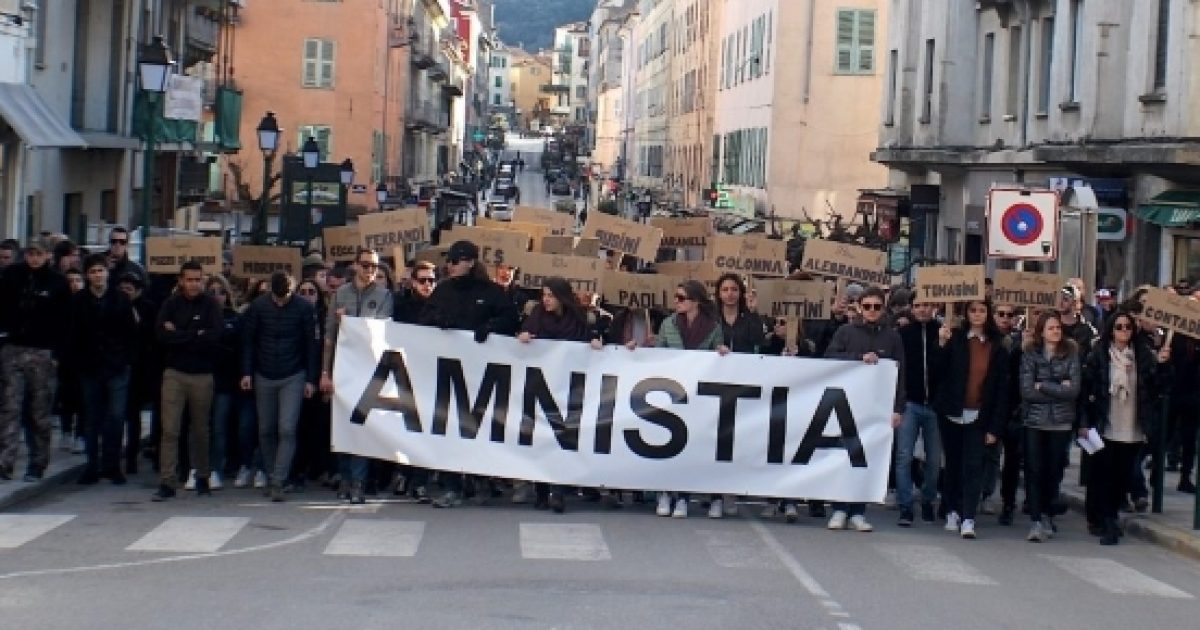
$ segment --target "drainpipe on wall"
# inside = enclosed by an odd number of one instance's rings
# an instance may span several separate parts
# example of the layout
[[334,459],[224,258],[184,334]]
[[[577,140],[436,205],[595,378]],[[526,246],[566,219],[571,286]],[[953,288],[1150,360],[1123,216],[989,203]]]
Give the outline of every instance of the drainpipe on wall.
[[[816,0],[808,0],[808,13],[805,38],[805,66],[803,90],[803,103],[807,104],[809,102],[811,89],[812,65],[813,40],[815,12],[815,4]],[[773,39],[778,42],[778,37]]]

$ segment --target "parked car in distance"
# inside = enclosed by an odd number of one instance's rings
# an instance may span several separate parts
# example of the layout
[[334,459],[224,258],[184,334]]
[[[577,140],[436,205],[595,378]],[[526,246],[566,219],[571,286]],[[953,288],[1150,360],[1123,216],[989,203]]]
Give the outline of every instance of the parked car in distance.
[[514,181],[511,177],[501,176],[496,179],[494,189],[494,196],[506,198],[515,194],[516,185]]
[[551,194],[556,195],[570,195],[572,192],[569,180],[565,177],[558,177],[551,185]]
[[511,205],[504,201],[492,201],[487,204],[486,213],[487,218],[499,221],[511,221],[513,217],[513,210]]

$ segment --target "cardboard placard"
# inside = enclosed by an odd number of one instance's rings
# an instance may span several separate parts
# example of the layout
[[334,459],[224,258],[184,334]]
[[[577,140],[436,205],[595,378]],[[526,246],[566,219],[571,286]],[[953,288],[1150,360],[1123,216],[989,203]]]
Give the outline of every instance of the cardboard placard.
[[300,249],[295,247],[260,246],[250,245],[238,245],[233,248],[232,276],[239,278],[264,279],[269,278],[274,271],[280,270],[285,271],[299,282],[302,270],[302,259]]
[[916,271],[915,294],[914,302],[940,304],[958,302],[980,301],[985,299],[985,268],[980,265],[941,265],[943,266],[919,267]]
[[339,226],[335,227],[324,227],[322,237],[322,242],[325,260],[336,262],[355,260],[358,249],[362,246],[363,241],[357,227],[353,226]]
[[785,277],[789,271],[786,259],[786,243],[781,240],[735,236],[718,235],[711,238],[714,244],[711,248],[713,264],[720,273],[730,272],[745,275],[753,275],[779,277]]
[[440,275],[449,247],[447,246],[439,246],[435,247],[428,247],[417,251],[414,255],[414,261],[419,262],[428,262],[433,264],[437,267]]
[[513,219],[520,222],[531,223],[548,226],[550,235],[559,236],[566,236],[573,235],[576,223],[574,215],[543,208],[527,206],[517,206],[513,214]]
[[522,232],[511,230],[502,230],[479,227],[455,226],[451,231],[442,236],[441,242],[449,244],[459,240],[468,240],[475,244],[480,249],[480,260],[490,266],[509,263],[512,256],[529,251],[530,236]]
[[205,274],[212,275],[221,273],[223,265],[222,248],[222,240],[218,237],[153,237],[146,238],[147,258],[147,272],[158,274],[179,274],[181,265],[189,261],[199,262],[203,267]]
[[575,237],[550,235],[542,239],[541,248],[541,253],[557,255],[575,255]]
[[834,298],[834,288],[830,283],[815,281],[780,280],[756,280],[753,285],[757,295],[758,312],[764,316],[772,317],[793,316],[805,319],[814,319],[825,320],[831,317]]
[[1179,295],[1174,292],[1151,287],[1145,295],[1144,305],[1141,318],[1168,330],[1194,338],[1200,338],[1200,302]]
[[664,233],[660,228],[611,216],[601,212],[591,212],[581,236],[598,239],[601,248],[640,258],[649,261],[655,260]]
[[721,273],[712,262],[704,261],[668,261],[654,263],[657,274],[699,280],[713,286]]
[[397,210],[359,215],[358,228],[364,246],[379,252],[390,251],[395,247],[407,244],[426,243],[430,241],[430,232],[428,214],[424,208],[410,208]]
[[1004,270],[996,270],[993,276],[994,283],[992,296],[993,302],[999,305],[1034,308],[1047,308],[1052,309],[1057,307],[1060,293],[1064,283],[1058,275]]
[[613,271],[605,272],[603,284],[603,298],[609,304],[630,308],[669,310],[674,306],[674,293],[679,284],[685,281],[685,278],[653,274],[635,274]]
[[598,239],[592,238],[577,238],[574,249],[574,255],[582,257],[594,258],[599,257],[601,250]]
[[542,287],[546,278],[556,276],[564,277],[576,291],[599,293],[605,271],[604,262],[598,258],[592,259],[570,256],[559,256],[537,253],[522,253],[513,258],[518,270],[513,280],[521,287],[536,289]]
[[542,239],[551,234],[551,228],[547,225],[535,223],[511,221],[500,221],[479,217],[475,223],[476,227],[498,230],[511,231],[523,233],[529,236],[531,240],[532,251],[540,252]]
[[869,285],[886,286],[891,282],[886,272],[887,260],[887,253],[855,245],[818,239],[808,239],[805,243],[801,269],[806,272],[815,275],[847,279],[856,282]]
[[663,237],[659,248],[673,249],[693,247],[702,248],[707,248],[709,238],[715,234],[712,219],[704,217],[688,218],[655,217],[650,219],[650,224],[663,230]]

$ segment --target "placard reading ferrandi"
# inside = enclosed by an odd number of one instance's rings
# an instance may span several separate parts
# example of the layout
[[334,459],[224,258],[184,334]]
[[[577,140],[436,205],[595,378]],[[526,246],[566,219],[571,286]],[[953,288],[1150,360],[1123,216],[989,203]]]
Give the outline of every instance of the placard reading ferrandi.
[[358,218],[358,227],[364,246],[377,251],[389,251],[394,247],[409,244],[430,242],[427,210],[420,208],[410,208],[386,212],[363,214]]
[[887,256],[885,252],[849,244],[818,239],[807,239],[804,245],[804,254],[801,265],[803,271],[816,275],[843,278],[853,281],[882,286],[889,284],[889,278],[886,272]]
[[964,302],[985,300],[985,268],[979,265],[944,265],[917,268],[915,287],[915,301],[941,304],[955,302]]
[[1172,292],[1156,288],[1150,288],[1145,296],[1142,318],[1151,322],[1156,325],[1193,338],[1200,338],[1200,303]]
[[994,274],[993,303],[1023,308],[1054,308],[1058,306],[1059,295],[1064,283],[1058,275],[1004,270],[996,270]]
[[221,274],[223,264],[221,239],[217,237],[149,237],[146,242],[147,252],[147,269],[148,273],[178,274],[182,264],[188,261],[196,261],[202,265],[206,275]]

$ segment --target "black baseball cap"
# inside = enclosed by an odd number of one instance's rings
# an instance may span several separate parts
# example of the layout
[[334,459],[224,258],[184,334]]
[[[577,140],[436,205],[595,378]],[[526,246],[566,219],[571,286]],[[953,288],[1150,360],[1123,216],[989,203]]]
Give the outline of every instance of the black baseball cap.
[[454,263],[463,260],[478,260],[479,256],[479,248],[473,243],[466,240],[461,240],[453,243],[447,252],[446,257],[449,262]]

